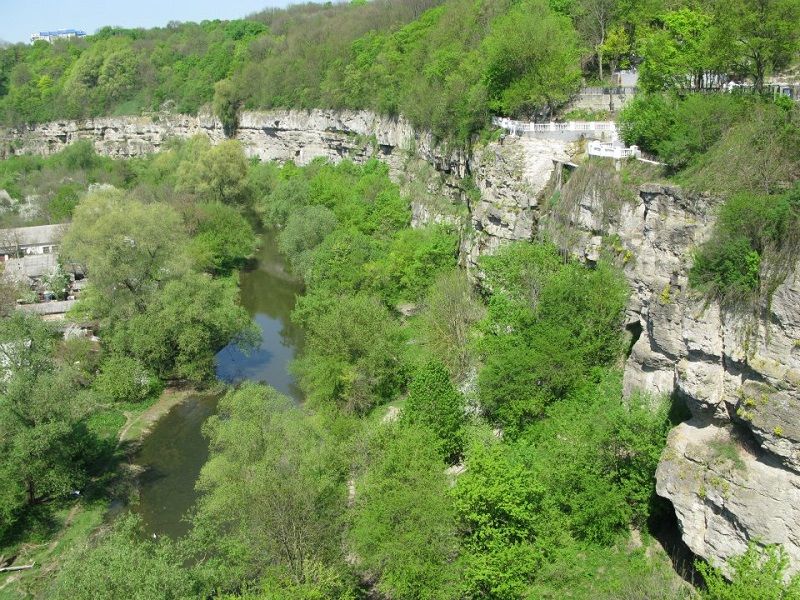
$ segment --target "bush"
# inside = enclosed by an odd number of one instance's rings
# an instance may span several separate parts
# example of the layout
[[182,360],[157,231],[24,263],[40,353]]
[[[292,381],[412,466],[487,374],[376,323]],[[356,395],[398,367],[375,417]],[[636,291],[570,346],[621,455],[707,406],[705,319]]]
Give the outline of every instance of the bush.
[[602,263],[592,270],[573,262],[563,263],[552,246],[518,243],[502,249],[497,256],[485,259],[486,281],[492,290],[488,316],[482,325],[487,335],[481,343],[487,358],[478,378],[480,400],[489,416],[501,423],[512,436],[532,420],[540,417],[548,404],[564,397],[591,374],[592,368],[612,364],[622,351],[621,320],[628,294],[627,285],[620,272]]
[[769,292],[778,279],[770,279],[767,287],[761,279],[769,274],[768,266],[775,267],[785,252],[791,254],[800,242],[798,231],[800,224],[800,188],[783,195],[761,195],[741,193],[730,198],[722,205],[710,239],[699,248],[694,257],[694,263],[689,274],[690,284],[697,289],[726,303],[735,303],[754,299],[762,292]]
[[729,562],[732,573],[729,580],[724,577],[721,571],[702,561],[697,561],[697,567],[703,577],[706,587],[701,595],[704,600],[796,600],[800,598],[800,577],[796,576],[787,582],[785,576],[785,572],[788,566],[788,558],[780,546],[769,546],[760,549],[755,543],[751,543],[743,555],[733,558]]
[[439,361],[430,360],[415,373],[409,386],[409,393],[404,413],[406,422],[423,424],[431,429],[438,439],[438,446],[444,458],[453,463],[461,453],[463,445],[465,417],[463,396],[453,387],[448,371]]
[[675,123],[675,112],[672,104],[664,94],[645,95],[639,94],[623,108],[619,115],[619,126],[621,135],[626,144],[639,146],[642,151],[657,155],[660,142],[669,138]]
[[93,386],[100,396],[113,402],[136,403],[146,400],[159,392],[160,385],[158,379],[151,373],[136,359],[120,355],[107,358],[101,366],[100,372]]

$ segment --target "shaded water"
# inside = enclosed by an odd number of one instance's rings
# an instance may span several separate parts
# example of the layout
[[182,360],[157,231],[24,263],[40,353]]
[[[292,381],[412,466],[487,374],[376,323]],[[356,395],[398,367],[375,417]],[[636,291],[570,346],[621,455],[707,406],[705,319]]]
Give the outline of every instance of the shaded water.
[[[175,407],[156,424],[144,441],[135,461],[146,470],[141,479],[139,504],[133,509],[141,515],[147,532],[177,537],[186,533],[189,524],[182,520],[197,498],[194,486],[202,466],[208,457],[208,444],[202,433],[202,423],[215,412],[219,397],[198,395]],[[260,249],[254,265],[240,274],[241,301],[261,330],[261,344],[256,350],[246,353],[232,344],[221,350],[216,357],[216,373],[218,378],[227,383],[237,383],[247,379],[266,383],[299,401],[300,394],[287,367],[302,342],[302,332],[290,323],[289,316],[301,287],[287,272],[283,259],[278,253],[273,236],[268,233],[262,236]]]

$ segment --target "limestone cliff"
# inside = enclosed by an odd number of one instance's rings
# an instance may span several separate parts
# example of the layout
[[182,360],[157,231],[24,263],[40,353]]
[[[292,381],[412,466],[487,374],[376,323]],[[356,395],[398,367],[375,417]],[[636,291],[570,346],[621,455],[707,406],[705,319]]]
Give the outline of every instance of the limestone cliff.
[[686,403],[693,418],[672,430],[657,472],[657,492],[673,503],[685,542],[692,551],[723,567],[727,558],[745,552],[748,541],[783,544],[789,556],[793,573],[800,568],[800,396],[800,261],[767,302],[744,314],[698,297],[687,287],[693,249],[710,235],[718,199],[688,194],[675,187],[651,184],[639,186],[634,195],[614,198],[620,192],[591,179],[570,184],[561,192],[565,211],[547,218],[559,222],[569,234],[569,250],[591,261],[601,245],[620,258],[633,291],[628,310],[628,329],[637,336],[626,364],[624,378],[625,394],[640,390],[653,394],[674,394]]
[[[693,296],[686,281],[693,249],[709,236],[719,201],[658,183],[635,186],[621,183],[613,169],[591,161],[574,170],[573,160],[581,145],[561,141],[508,137],[475,148],[471,154],[443,151],[428,134],[415,131],[406,120],[380,117],[366,112],[314,110],[244,113],[237,136],[250,156],[305,164],[320,156],[335,161],[348,157],[359,163],[374,155],[388,163],[394,179],[412,191],[414,223],[449,220],[463,225],[462,257],[468,265],[505,242],[545,235],[585,261],[596,261],[603,252],[616,256],[632,286],[626,324],[635,341],[625,367],[625,393],[677,394],[691,409],[692,419],[673,430],[657,473],[658,493],[672,501],[687,544],[694,552],[720,564],[744,550],[749,539],[785,544],[795,570],[800,569],[800,430],[797,420],[800,386],[800,264],[756,314],[738,314]],[[215,141],[225,139],[219,123],[209,116],[158,115],[151,117],[112,118],[43,124],[23,131],[0,132],[0,152],[49,154],[78,139],[90,139],[100,153],[124,158],[156,151],[170,138],[203,134]]]

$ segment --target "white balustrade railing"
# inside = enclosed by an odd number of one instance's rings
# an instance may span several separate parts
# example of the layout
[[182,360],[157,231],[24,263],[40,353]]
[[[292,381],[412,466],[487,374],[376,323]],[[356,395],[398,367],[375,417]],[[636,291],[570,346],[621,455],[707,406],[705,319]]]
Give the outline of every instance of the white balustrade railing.
[[587,148],[587,154],[591,156],[605,157],[616,159],[639,158],[640,153],[638,146],[625,147],[622,143],[610,143],[593,140],[588,143]]
[[616,134],[616,124],[612,121],[603,122],[585,121],[556,122],[540,123],[524,122],[500,117],[495,117],[492,124],[507,130],[513,134],[532,133],[564,133],[575,132],[579,133],[590,132],[609,132]]

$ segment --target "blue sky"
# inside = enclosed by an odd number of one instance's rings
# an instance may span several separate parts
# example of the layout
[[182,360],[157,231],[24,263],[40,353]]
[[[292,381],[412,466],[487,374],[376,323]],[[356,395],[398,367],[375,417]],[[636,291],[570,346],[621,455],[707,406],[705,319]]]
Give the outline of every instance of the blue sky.
[[290,0],[0,0],[0,40],[11,42],[27,42],[31,33],[46,30],[73,28],[91,33],[103,25],[113,25],[129,27],[143,27],[162,26],[173,20],[184,21],[200,21],[206,19],[228,19],[241,17],[269,6],[286,6]]

